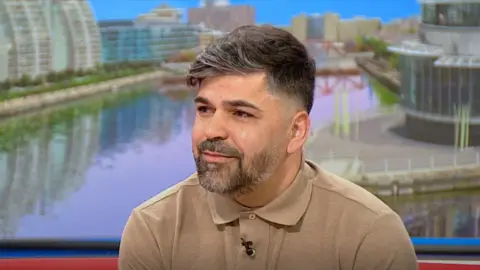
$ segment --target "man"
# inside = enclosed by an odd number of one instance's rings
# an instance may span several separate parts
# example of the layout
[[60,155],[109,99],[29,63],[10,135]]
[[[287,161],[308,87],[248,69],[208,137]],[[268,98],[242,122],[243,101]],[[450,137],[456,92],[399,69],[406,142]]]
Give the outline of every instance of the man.
[[303,147],[310,130],[310,112],[313,103],[316,66],[303,45],[286,31],[268,26],[245,26],[237,29],[207,47],[197,58],[190,68],[187,80],[188,86],[200,88],[195,101],[197,111],[192,133],[193,152],[198,172],[134,209],[125,228],[120,246],[119,266],[121,270],[203,269],[208,270],[258,269],[279,270],[303,269],[384,270],[388,269],[417,270],[416,257],[409,237],[399,217],[376,197],[354,184],[322,170],[311,162],[303,160]]

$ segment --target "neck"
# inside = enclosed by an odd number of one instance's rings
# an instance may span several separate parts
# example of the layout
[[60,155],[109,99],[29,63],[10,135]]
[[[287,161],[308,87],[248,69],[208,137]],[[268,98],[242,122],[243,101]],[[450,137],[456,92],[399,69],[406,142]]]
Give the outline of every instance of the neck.
[[252,208],[257,208],[267,204],[285,191],[295,179],[295,178],[299,171],[302,164],[302,154],[301,152],[295,153],[287,157],[285,161],[280,164],[274,174],[266,181],[256,186],[253,191],[243,195],[235,196],[235,200],[242,205]]

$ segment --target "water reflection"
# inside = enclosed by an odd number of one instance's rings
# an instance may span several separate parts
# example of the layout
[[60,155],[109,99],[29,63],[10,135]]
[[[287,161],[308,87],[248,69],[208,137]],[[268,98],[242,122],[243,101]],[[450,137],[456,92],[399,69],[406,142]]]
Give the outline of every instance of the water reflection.
[[[175,101],[158,93],[142,89],[131,91],[125,94],[111,95],[25,117],[11,119],[0,124],[0,238],[31,237],[88,237],[96,234],[82,229],[85,224],[96,224],[100,227],[99,236],[111,236],[108,227],[102,225],[102,220],[96,220],[98,207],[106,201],[123,200],[122,196],[110,197],[106,189],[91,193],[88,186],[103,180],[98,171],[110,169],[120,166],[114,156],[133,151],[139,155],[147,142],[159,145],[178,135],[186,125],[191,125],[192,108],[190,100]],[[119,225],[124,222],[124,216],[131,208],[122,212],[122,218],[114,220]],[[123,196],[131,196],[134,189],[126,188]],[[135,166],[143,161],[134,159],[127,167]],[[67,209],[73,205],[83,205],[85,209]],[[129,181],[134,182],[138,180],[132,176]],[[118,236],[118,225],[113,235]],[[160,191],[160,187],[149,196]],[[117,187],[112,183],[111,189]]]
[[99,125],[98,115],[90,115],[77,118],[67,122],[61,123],[55,126],[56,130],[46,126],[38,131],[37,136],[30,138],[29,142],[16,146],[11,150],[0,154],[1,195],[0,200],[0,227],[3,237],[10,237],[14,235],[22,216],[32,214],[45,215],[54,204],[65,199],[69,193],[77,191],[83,184],[85,170],[89,167],[89,162],[96,150]]
[[480,194],[476,193],[452,193],[454,194],[432,195],[425,195],[408,198],[403,198],[396,202],[392,200],[387,201],[403,218],[409,232],[411,236],[424,237],[480,237]]
[[[152,86],[145,86],[141,89],[106,96],[25,117],[10,119],[0,124],[0,238],[98,238],[119,237],[131,209],[143,201],[183,179],[193,172],[195,168],[191,154],[190,132],[194,117],[194,109],[191,91],[161,94]],[[387,201],[403,218],[412,236],[465,237],[479,237],[480,195],[457,195],[446,197],[434,196]],[[334,97],[331,91],[349,89],[350,111],[369,109],[378,105],[377,99],[373,98],[371,87],[359,76],[348,78],[320,78],[317,82],[317,98],[312,113],[312,126],[317,127],[332,121]]]

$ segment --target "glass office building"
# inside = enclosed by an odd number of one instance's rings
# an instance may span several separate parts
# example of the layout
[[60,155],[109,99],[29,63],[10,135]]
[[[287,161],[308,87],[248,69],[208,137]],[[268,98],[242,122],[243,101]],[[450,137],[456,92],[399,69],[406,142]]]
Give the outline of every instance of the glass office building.
[[98,29],[96,25],[93,13],[87,0],[0,0],[0,43],[3,48],[8,48],[8,61],[0,63],[0,68],[8,71],[8,77],[19,77],[24,74],[32,76],[42,75],[51,71],[59,71],[67,68],[76,69],[82,69],[94,67],[100,61],[101,51]]
[[480,144],[480,1],[452,0],[447,2],[440,0],[421,0],[422,10],[422,20],[419,31],[418,41],[406,41],[401,44],[390,47],[391,51],[400,54],[400,61],[402,105],[406,112],[406,125],[407,131],[412,138],[436,143],[451,144],[456,141],[455,126],[459,124],[459,118],[468,119],[468,135],[471,144]]
[[194,48],[199,46],[199,35],[201,30],[200,26],[185,24],[178,22],[138,20],[136,21],[102,21],[98,23],[100,30],[103,50],[103,61],[106,63],[112,63],[128,61],[143,61],[145,60],[162,62],[177,53],[181,50]]
[[100,30],[103,55],[103,63],[110,63],[132,61],[145,61],[153,59],[152,52],[149,45],[151,40],[151,30],[147,27],[135,27],[133,21],[106,21],[98,23]]

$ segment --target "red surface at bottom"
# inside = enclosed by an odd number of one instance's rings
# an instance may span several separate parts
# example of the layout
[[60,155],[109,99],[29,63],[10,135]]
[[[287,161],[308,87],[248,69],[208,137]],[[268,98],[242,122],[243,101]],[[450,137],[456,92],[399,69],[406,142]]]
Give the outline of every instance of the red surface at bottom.
[[[38,258],[36,259],[0,259],[0,269],[3,270],[77,270],[117,270],[117,258]],[[420,270],[480,270],[480,265],[451,264],[431,263],[420,263]]]
[[0,269],[3,270],[98,270],[117,270],[117,258],[113,257],[111,258],[46,258],[24,259],[0,259]]

